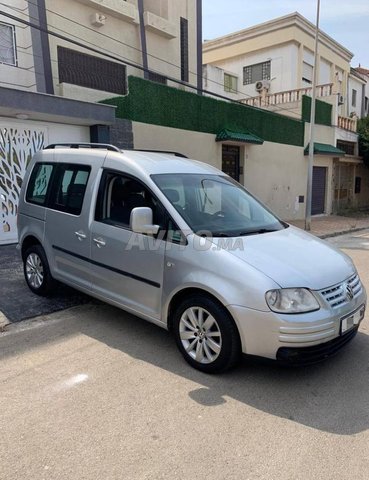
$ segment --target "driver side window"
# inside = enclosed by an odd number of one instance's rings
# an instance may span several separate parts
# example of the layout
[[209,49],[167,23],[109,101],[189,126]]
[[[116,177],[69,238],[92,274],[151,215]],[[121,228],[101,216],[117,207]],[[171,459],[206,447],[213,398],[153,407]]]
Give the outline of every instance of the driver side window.
[[132,210],[137,207],[150,207],[153,212],[153,222],[163,227],[165,222],[165,213],[163,208],[143,184],[137,180],[114,172],[104,171],[101,181],[95,215],[95,220],[117,226],[126,228],[130,228],[130,218]]

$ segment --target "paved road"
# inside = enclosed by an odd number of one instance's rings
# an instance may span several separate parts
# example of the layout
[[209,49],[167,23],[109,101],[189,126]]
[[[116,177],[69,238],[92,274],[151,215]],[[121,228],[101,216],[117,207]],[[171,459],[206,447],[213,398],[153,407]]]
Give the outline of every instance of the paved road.
[[17,322],[27,319],[65,309],[77,305],[88,303],[98,303],[98,301],[71,288],[62,285],[58,285],[50,298],[40,297],[32,293],[28,287],[24,278],[22,261],[15,245],[0,246],[0,310],[7,318],[11,322]]
[[[366,318],[356,339],[338,356],[320,365],[297,370],[245,363],[233,372],[219,376],[204,375],[192,369],[183,362],[167,332],[116,309],[102,305],[83,305],[33,321],[23,322],[0,336],[0,397],[2,409],[0,415],[0,479],[49,479],[127,480],[188,479],[286,479],[367,480],[369,476],[369,324]],[[353,256],[364,282],[369,288],[369,232],[330,240]]]

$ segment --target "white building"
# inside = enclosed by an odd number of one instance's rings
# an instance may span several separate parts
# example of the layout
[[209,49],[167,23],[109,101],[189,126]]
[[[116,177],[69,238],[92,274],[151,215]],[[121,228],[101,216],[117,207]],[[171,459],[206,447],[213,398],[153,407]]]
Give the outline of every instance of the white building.
[[363,98],[361,118],[369,115],[369,69],[365,68],[364,68],[359,65],[359,66],[354,69],[356,73],[360,75],[361,78],[365,80],[366,83],[363,87],[363,92],[362,96]]
[[[206,41],[203,45],[203,56],[204,88],[209,91],[228,96],[243,103],[273,111],[309,122],[309,116],[304,115],[304,97],[311,96],[312,88],[314,58],[315,26],[297,12],[212,40]],[[362,114],[362,105],[365,100],[363,93],[365,82],[362,76],[349,67],[353,54],[320,29],[317,62],[317,98],[329,105],[320,104],[321,109],[327,111],[324,119],[317,121],[315,142],[326,147],[317,147],[315,153],[313,187],[313,214],[327,214],[344,209],[362,206],[367,202],[360,197],[362,180],[368,176],[359,157],[356,130],[357,120]],[[308,142],[308,123],[306,123],[306,146]]]

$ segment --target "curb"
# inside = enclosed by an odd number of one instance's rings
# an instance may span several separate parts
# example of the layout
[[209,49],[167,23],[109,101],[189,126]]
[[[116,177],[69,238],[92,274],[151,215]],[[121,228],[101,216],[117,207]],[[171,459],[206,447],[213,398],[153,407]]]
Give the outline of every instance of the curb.
[[356,232],[369,229],[367,228],[369,227],[360,227],[352,229],[337,232],[327,233],[329,234],[315,235],[318,237],[322,239],[339,236],[342,235]]
[[3,332],[5,330],[6,326],[10,324],[11,323],[4,314],[0,311],[0,332]]

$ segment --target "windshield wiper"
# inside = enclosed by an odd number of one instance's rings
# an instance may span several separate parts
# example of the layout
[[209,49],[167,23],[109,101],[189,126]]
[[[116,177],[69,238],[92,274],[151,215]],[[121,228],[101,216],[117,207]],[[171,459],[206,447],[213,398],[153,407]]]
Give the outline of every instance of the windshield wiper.
[[239,233],[239,236],[244,236],[257,234],[261,234],[273,232],[278,231],[277,229],[270,229],[262,228],[262,229],[246,231],[242,232]]
[[231,235],[226,234],[228,233],[220,232],[212,232],[212,236],[215,237],[228,237]]

